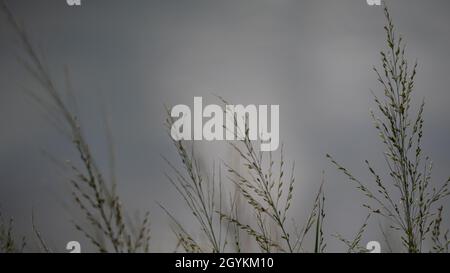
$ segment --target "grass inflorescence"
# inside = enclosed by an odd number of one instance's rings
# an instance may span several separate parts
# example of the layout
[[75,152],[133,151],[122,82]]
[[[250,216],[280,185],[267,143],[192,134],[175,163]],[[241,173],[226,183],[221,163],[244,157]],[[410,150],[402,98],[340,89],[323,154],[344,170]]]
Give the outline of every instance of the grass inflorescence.
[[[384,154],[389,181],[385,181],[380,173],[366,160],[365,162],[370,175],[373,179],[376,191],[371,190],[370,186],[358,179],[329,155],[330,161],[352,181],[356,183],[357,187],[371,202],[363,205],[372,213],[383,216],[390,222],[392,229],[401,232],[401,239],[405,250],[409,252],[423,252],[423,242],[433,233],[433,242],[438,243],[439,227],[432,230],[432,226],[439,226],[442,214],[442,207],[436,211],[436,205],[449,195],[450,178],[437,188],[432,186],[431,181],[432,164],[428,157],[424,157],[422,149],[424,100],[420,105],[417,112],[413,117],[412,99],[417,69],[417,61],[411,65],[406,56],[405,51],[406,47],[402,36],[397,36],[390,13],[385,5],[384,12],[387,22],[385,27],[387,48],[380,52],[381,62],[381,69],[374,68],[383,95],[380,99],[373,91],[374,99],[378,112],[371,111],[371,115],[379,136],[386,150]],[[441,249],[440,245],[434,247]]]
[[[258,151],[256,143],[250,140],[248,127],[238,133],[241,140],[230,142],[230,149],[239,157],[238,165],[227,162],[214,162],[209,172],[200,163],[192,142],[172,140],[180,162],[172,162],[164,157],[170,171],[165,175],[192,215],[192,222],[200,227],[195,232],[189,231],[190,227],[179,221],[164,204],[160,205],[171,221],[173,231],[177,241],[176,251],[193,252],[229,252],[254,251],[251,246],[262,252],[311,252],[320,253],[326,251],[325,221],[326,211],[323,179],[307,217],[300,224],[294,219],[292,210],[298,188],[295,178],[295,163],[289,164],[285,161],[284,146],[279,153]],[[379,215],[388,220],[393,232],[400,232],[404,250],[410,252],[424,252],[424,243],[427,239],[432,243],[431,252],[448,252],[450,244],[448,232],[442,225],[444,212],[441,202],[449,193],[450,179],[435,189],[431,182],[432,163],[422,152],[424,101],[415,114],[412,105],[417,63],[410,65],[405,53],[405,44],[401,36],[397,36],[390,13],[385,5],[384,11],[387,21],[385,28],[387,47],[380,54],[382,68],[374,68],[383,96],[373,93],[377,111],[370,111],[375,127],[385,148],[386,172],[387,179],[369,163],[365,160],[369,174],[373,181],[372,186],[357,178],[331,156],[327,156],[335,166],[347,176],[369,200],[363,206],[369,210],[369,214],[353,238],[349,240],[339,235],[334,236],[346,245],[347,252],[368,252],[362,244],[363,236],[369,224],[369,216]],[[7,19],[20,41],[22,55],[19,60],[25,70],[39,85],[40,89],[27,92],[45,111],[53,125],[67,137],[78,157],[75,161],[66,161],[71,171],[70,185],[73,203],[84,218],[73,222],[75,226],[92,244],[100,252],[150,252],[150,218],[148,212],[138,223],[132,223],[127,219],[120,196],[114,171],[115,158],[111,133],[107,129],[106,138],[109,149],[110,176],[106,176],[99,166],[86,138],[73,103],[74,97],[70,82],[69,70],[65,69],[66,92],[62,91],[53,79],[43,59],[37,52],[23,25],[18,22],[4,1],[0,1],[1,9],[5,12]],[[13,235],[13,221],[4,221],[0,214],[0,252],[22,252],[26,242],[18,243]],[[43,252],[52,252],[36,227],[32,216],[33,231]],[[169,131],[174,121],[168,110],[167,124]],[[234,116],[235,129],[238,122]]]
[[[121,201],[117,192],[114,176],[108,182],[97,164],[86,139],[76,114],[70,108],[68,103],[52,78],[43,59],[38,53],[24,27],[16,19],[4,1],[0,3],[9,23],[17,35],[23,52],[23,58],[18,59],[26,70],[40,86],[40,90],[27,92],[47,113],[56,128],[69,138],[73,147],[79,156],[79,163],[68,161],[68,165],[72,171],[72,177],[69,182],[72,187],[72,196],[75,204],[83,215],[89,226],[84,226],[79,222],[74,222],[75,228],[84,234],[100,252],[125,252],[148,251],[150,235],[149,222],[149,217],[147,213],[141,223],[136,225],[128,224],[125,219]],[[67,87],[68,98],[72,98],[71,88]],[[69,74],[66,69],[67,82],[69,82]]]

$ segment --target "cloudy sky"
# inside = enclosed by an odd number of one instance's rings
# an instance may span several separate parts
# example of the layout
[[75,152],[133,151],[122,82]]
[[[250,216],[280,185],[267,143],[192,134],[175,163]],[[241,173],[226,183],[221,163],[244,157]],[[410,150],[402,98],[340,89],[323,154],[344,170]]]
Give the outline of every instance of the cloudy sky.
[[[301,221],[310,205],[325,169],[327,204],[327,234],[339,233],[350,238],[358,229],[367,212],[361,206],[362,196],[324,157],[328,152],[364,180],[368,177],[364,167],[364,160],[369,158],[380,171],[384,168],[381,146],[369,115],[369,109],[374,107],[369,89],[379,91],[372,66],[378,64],[378,53],[384,46],[384,17],[380,7],[369,7],[364,0],[191,0],[131,1],[109,0],[82,0],[82,7],[68,7],[64,0],[8,1],[15,15],[23,21],[34,42],[40,49],[56,81],[64,88],[63,71],[65,65],[69,68],[82,124],[89,142],[102,167],[107,167],[107,150],[101,116],[103,107],[110,116],[113,135],[116,143],[119,188],[129,212],[150,210],[152,217],[152,251],[173,251],[173,235],[167,230],[170,223],[156,203],[163,203],[195,232],[195,227],[181,200],[164,176],[165,165],[161,155],[176,161],[176,155],[164,127],[164,105],[186,104],[192,106],[194,96],[202,96],[206,104],[218,102],[215,93],[236,104],[280,104],[280,138],[286,148],[286,158],[296,162],[297,196],[292,215]],[[68,173],[61,171],[48,155],[62,161],[77,158],[71,144],[48,123],[42,111],[22,90],[36,88],[36,84],[18,62],[16,56],[21,54],[15,35],[7,24],[4,15],[0,14],[0,207],[3,214],[14,217],[18,233],[31,237],[31,211],[35,213],[36,223],[54,250],[63,251],[67,241],[85,241],[69,222],[80,217],[69,198]],[[393,0],[388,2],[396,25],[408,43],[408,57],[419,62],[415,104],[426,97],[424,149],[434,160],[434,182],[444,181],[450,174],[450,124],[449,95],[450,2],[445,0]],[[229,148],[222,142],[198,143],[198,153],[203,163],[215,160],[231,160]],[[365,240],[381,240],[377,220],[375,218]],[[329,250],[342,250],[342,245],[330,237]]]

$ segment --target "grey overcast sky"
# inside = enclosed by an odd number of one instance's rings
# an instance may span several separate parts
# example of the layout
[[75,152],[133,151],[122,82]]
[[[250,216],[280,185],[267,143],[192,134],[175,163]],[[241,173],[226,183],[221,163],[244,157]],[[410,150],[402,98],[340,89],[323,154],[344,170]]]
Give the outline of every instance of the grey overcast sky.
[[[68,7],[64,0],[8,1],[15,15],[23,21],[34,42],[38,44],[56,81],[63,87],[63,67],[69,66],[81,120],[88,139],[102,167],[106,168],[107,150],[101,116],[101,108],[105,107],[110,116],[118,157],[117,167],[119,188],[129,212],[150,210],[152,217],[152,251],[172,251],[175,245],[173,236],[168,229],[170,223],[156,203],[163,203],[195,233],[195,227],[181,200],[164,176],[165,165],[160,155],[173,160],[178,159],[164,128],[164,105],[185,104],[192,106],[194,96],[202,96],[207,103],[218,103],[215,93],[236,104],[280,104],[280,139],[284,144],[287,159],[296,161],[297,196],[292,215],[301,220],[310,206],[321,179],[321,172],[325,170],[327,202],[327,234],[339,233],[349,238],[357,231],[365,216],[361,195],[324,157],[328,152],[363,179],[368,178],[363,161],[369,158],[380,171],[384,168],[381,146],[369,115],[369,109],[374,107],[369,89],[379,91],[372,66],[378,64],[379,51],[384,47],[384,19],[381,7],[369,7],[364,0],[159,0],[82,0],[82,7]],[[36,85],[19,64],[15,56],[21,54],[16,37],[0,14],[0,208],[4,215],[14,217],[18,232],[32,238],[30,212],[34,211],[37,226],[54,250],[64,251],[66,242],[74,240],[85,242],[69,221],[80,218],[69,197],[68,174],[60,170],[45,153],[61,160],[77,159],[71,144],[48,123],[41,110],[22,92],[23,88],[34,89]],[[442,183],[450,174],[450,98],[448,81],[450,74],[450,2],[446,0],[388,0],[395,24],[407,41],[409,58],[420,61],[415,94],[415,103],[426,97],[424,149],[435,163],[433,181]],[[231,160],[229,148],[223,143],[198,143],[198,153],[205,165],[212,160]],[[364,241],[381,239],[376,218]],[[329,236],[329,250],[336,251],[344,249],[340,243]]]

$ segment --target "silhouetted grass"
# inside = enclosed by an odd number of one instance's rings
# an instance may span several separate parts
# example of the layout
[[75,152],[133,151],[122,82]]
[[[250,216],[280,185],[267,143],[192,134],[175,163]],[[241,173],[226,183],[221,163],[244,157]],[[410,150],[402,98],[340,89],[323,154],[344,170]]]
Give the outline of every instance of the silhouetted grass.
[[[294,175],[294,164],[288,166],[285,161],[283,147],[278,154],[258,151],[250,139],[246,128],[241,141],[230,142],[231,149],[238,154],[241,164],[237,168],[226,162],[214,163],[211,171],[202,170],[192,143],[185,141],[172,141],[180,160],[180,164],[164,159],[171,170],[166,176],[187,206],[199,228],[193,233],[161,204],[173,224],[172,229],[178,241],[177,249],[187,252],[214,252],[241,251],[244,242],[256,245],[263,252],[324,252],[326,248],[325,235],[325,197],[322,182],[312,204],[308,217],[299,223],[292,216],[291,208],[296,199],[294,193],[297,186]],[[450,178],[438,188],[431,187],[431,164],[428,158],[424,158],[421,145],[423,134],[423,102],[413,118],[412,103],[417,64],[410,66],[406,57],[403,39],[397,36],[387,7],[385,6],[387,47],[381,54],[381,70],[374,68],[382,91],[382,99],[374,94],[378,112],[371,112],[378,133],[385,147],[386,173],[391,179],[387,181],[366,161],[369,173],[374,181],[375,191],[328,155],[334,165],[353,181],[369,200],[364,206],[369,209],[371,215],[380,215],[390,221],[392,230],[400,232],[404,248],[409,252],[423,252],[423,242],[428,238],[433,245],[430,251],[439,252],[448,252],[450,243],[447,232],[442,228],[443,207],[438,205],[449,193]],[[107,179],[97,164],[74,109],[70,107],[70,99],[74,97],[69,86],[66,97],[53,80],[43,60],[37,52],[23,26],[15,18],[4,2],[0,1],[9,23],[19,39],[22,51],[20,61],[27,72],[40,85],[40,89],[27,92],[48,114],[50,120],[70,141],[79,158],[76,162],[67,162],[72,171],[70,181],[73,201],[83,216],[86,224],[74,220],[75,227],[101,252],[148,252],[150,245],[149,213],[145,215],[140,223],[127,223],[120,196],[116,189],[113,148],[110,132],[106,133],[110,156],[111,176]],[[26,243],[18,244],[14,238],[12,220],[6,222],[0,217],[0,252],[22,252]],[[367,252],[361,244],[369,219],[369,215],[351,241],[336,235],[347,247],[348,252]],[[33,230],[43,251],[50,252],[49,248],[35,226],[33,217],[32,222]],[[169,112],[167,123],[169,130],[173,122]],[[309,248],[305,243],[309,239],[314,243]],[[69,82],[69,72],[65,70],[66,82]],[[243,219],[239,212],[248,214]],[[233,186],[234,190],[224,184]]]
[[[334,165],[346,175],[371,202],[364,204],[371,212],[387,219],[391,224],[391,229],[401,232],[401,239],[405,250],[409,252],[423,252],[423,241],[430,237],[430,232],[435,245],[432,249],[440,251],[448,247],[448,239],[444,237],[447,242],[440,243],[439,239],[440,235],[439,228],[442,218],[442,207],[436,211],[436,207],[449,193],[450,178],[437,189],[430,184],[431,178],[432,164],[428,157],[424,157],[422,149],[424,100],[420,105],[417,112],[413,118],[412,102],[414,86],[417,69],[417,62],[411,66],[406,57],[405,52],[406,47],[402,36],[397,36],[388,8],[384,5],[384,12],[387,22],[385,27],[387,48],[381,52],[381,70],[374,68],[383,95],[380,99],[373,91],[374,99],[379,114],[371,111],[371,115],[380,138],[385,147],[386,174],[391,178],[386,182],[375,168],[366,160],[367,167],[376,188],[374,192],[368,185],[355,177],[349,171],[328,155]],[[436,226],[432,232],[432,225]]]
[[[135,226],[126,222],[124,218],[124,214],[121,201],[117,193],[114,176],[108,182],[97,164],[85,137],[76,114],[70,109],[69,105],[53,80],[43,60],[38,54],[22,24],[18,22],[4,1],[0,1],[0,4],[13,30],[18,36],[23,55],[19,60],[28,73],[41,86],[40,90],[27,91],[32,98],[47,111],[56,128],[62,132],[71,142],[72,146],[77,152],[79,156],[79,162],[67,162],[73,173],[69,182],[72,186],[72,195],[74,202],[89,224],[87,227],[78,222],[74,222],[75,227],[86,236],[100,252],[125,252],[148,251],[149,243],[149,217],[147,213],[141,223]],[[70,87],[67,92],[71,98]]]

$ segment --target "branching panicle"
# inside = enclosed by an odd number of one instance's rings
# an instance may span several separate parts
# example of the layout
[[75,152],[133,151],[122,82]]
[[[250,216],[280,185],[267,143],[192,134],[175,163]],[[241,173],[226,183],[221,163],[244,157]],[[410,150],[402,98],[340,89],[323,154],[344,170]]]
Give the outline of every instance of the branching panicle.
[[[69,160],[68,163],[74,173],[74,177],[70,181],[72,188],[72,197],[89,224],[88,228],[74,222],[76,228],[86,236],[100,252],[112,251],[117,252],[124,252],[147,251],[150,237],[149,232],[149,220],[147,214],[143,221],[143,225],[137,230],[125,223],[124,214],[121,202],[116,190],[115,179],[111,178],[112,182],[108,183],[105,179],[100,169],[96,164],[88,143],[83,134],[79,120],[58,88],[44,62],[37,52],[23,25],[18,22],[4,1],[0,1],[0,4],[12,28],[18,37],[25,57],[21,62],[26,70],[41,87],[43,91],[29,91],[30,96],[49,114],[57,129],[61,130],[71,140],[80,160],[81,168]],[[110,245],[104,245],[103,240],[94,234],[98,234],[107,239]],[[73,97],[70,93],[67,97]]]
[[[417,68],[417,61],[411,68],[405,54],[405,45],[401,36],[397,37],[390,13],[385,5],[384,11],[387,22],[385,29],[387,40],[387,48],[380,53],[382,69],[374,68],[379,83],[383,91],[383,99],[378,98],[374,93],[374,100],[379,112],[379,116],[371,110],[371,115],[380,138],[386,149],[384,154],[389,176],[391,180],[388,185],[366,160],[367,168],[375,183],[377,191],[373,193],[366,184],[357,179],[347,170],[339,164],[330,156],[331,162],[352,181],[357,183],[357,187],[376,205],[364,204],[372,213],[381,215],[391,221],[393,230],[400,230],[402,234],[401,238],[405,249],[409,252],[422,252],[422,243],[429,235],[435,214],[433,210],[436,204],[449,194],[449,180],[437,189],[430,186],[432,165],[428,158],[423,159],[421,143],[423,135],[423,121],[424,101],[420,104],[416,117],[412,117],[412,97]],[[400,195],[399,201],[394,197]]]

